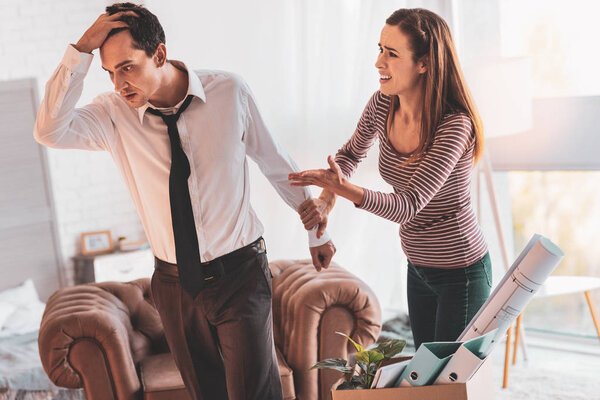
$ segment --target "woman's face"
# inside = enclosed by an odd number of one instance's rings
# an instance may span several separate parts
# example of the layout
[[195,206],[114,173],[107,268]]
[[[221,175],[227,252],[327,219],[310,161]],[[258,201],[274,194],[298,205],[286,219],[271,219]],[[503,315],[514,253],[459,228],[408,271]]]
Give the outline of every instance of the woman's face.
[[386,24],[382,30],[379,44],[380,52],[375,65],[379,72],[380,76],[380,89],[383,94],[388,95],[405,95],[416,90],[426,70],[424,63],[422,61],[414,62],[409,40],[408,36],[403,33],[399,27]]

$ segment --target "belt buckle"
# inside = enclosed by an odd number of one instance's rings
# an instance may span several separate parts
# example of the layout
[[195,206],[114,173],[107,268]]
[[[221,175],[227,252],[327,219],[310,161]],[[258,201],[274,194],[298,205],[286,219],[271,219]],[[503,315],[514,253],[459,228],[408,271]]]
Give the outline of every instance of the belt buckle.
[[265,252],[266,252],[266,248],[265,244],[264,239],[261,238],[256,244],[255,247],[257,254],[261,254]]
[[225,273],[223,262],[220,260],[216,260],[203,267],[203,280],[205,284],[211,284],[219,280]]

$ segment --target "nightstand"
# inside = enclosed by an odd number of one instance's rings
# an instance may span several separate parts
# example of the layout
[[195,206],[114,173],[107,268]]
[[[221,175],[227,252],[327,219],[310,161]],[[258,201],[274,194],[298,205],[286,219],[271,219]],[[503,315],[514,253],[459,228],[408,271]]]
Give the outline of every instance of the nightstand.
[[119,281],[124,282],[146,277],[151,277],[154,271],[154,256],[150,248],[131,251],[119,251],[92,256],[78,255],[73,257],[74,265],[74,283],[79,284],[95,282],[114,281]]

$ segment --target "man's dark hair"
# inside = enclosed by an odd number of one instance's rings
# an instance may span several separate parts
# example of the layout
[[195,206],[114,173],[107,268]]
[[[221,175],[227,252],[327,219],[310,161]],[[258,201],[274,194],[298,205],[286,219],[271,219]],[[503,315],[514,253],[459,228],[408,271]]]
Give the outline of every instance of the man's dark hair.
[[148,57],[152,57],[157,47],[161,43],[165,43],[165,35],[162,27],[156,16],[144,7],[132,3],[127,2],[123,3],[115,3],[105,8],[109,15],[124,11],[132,11],[136,13],[137,17],[126,15],[119,19],[128,24],[129,28],[118,28],[114,29],[108,34],[107,38],[123,30],[129,29],[131,36],[132,36],[135,48],[145,51]]

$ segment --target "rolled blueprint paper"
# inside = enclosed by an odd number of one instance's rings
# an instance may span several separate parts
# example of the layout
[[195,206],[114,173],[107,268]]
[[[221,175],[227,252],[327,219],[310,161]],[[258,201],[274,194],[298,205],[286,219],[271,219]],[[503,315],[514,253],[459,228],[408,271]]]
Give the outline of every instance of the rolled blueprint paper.
[[545,237],[536,234],[532,238],[487,300],[457,340],[466,341],[490,332],[494,329],[498,329],[495,337],[488,349],[484,352],[483,357],[487,356],[492,350],[494,346],[502,337],[528,303],[561,261],[564,255],[560,248]]

